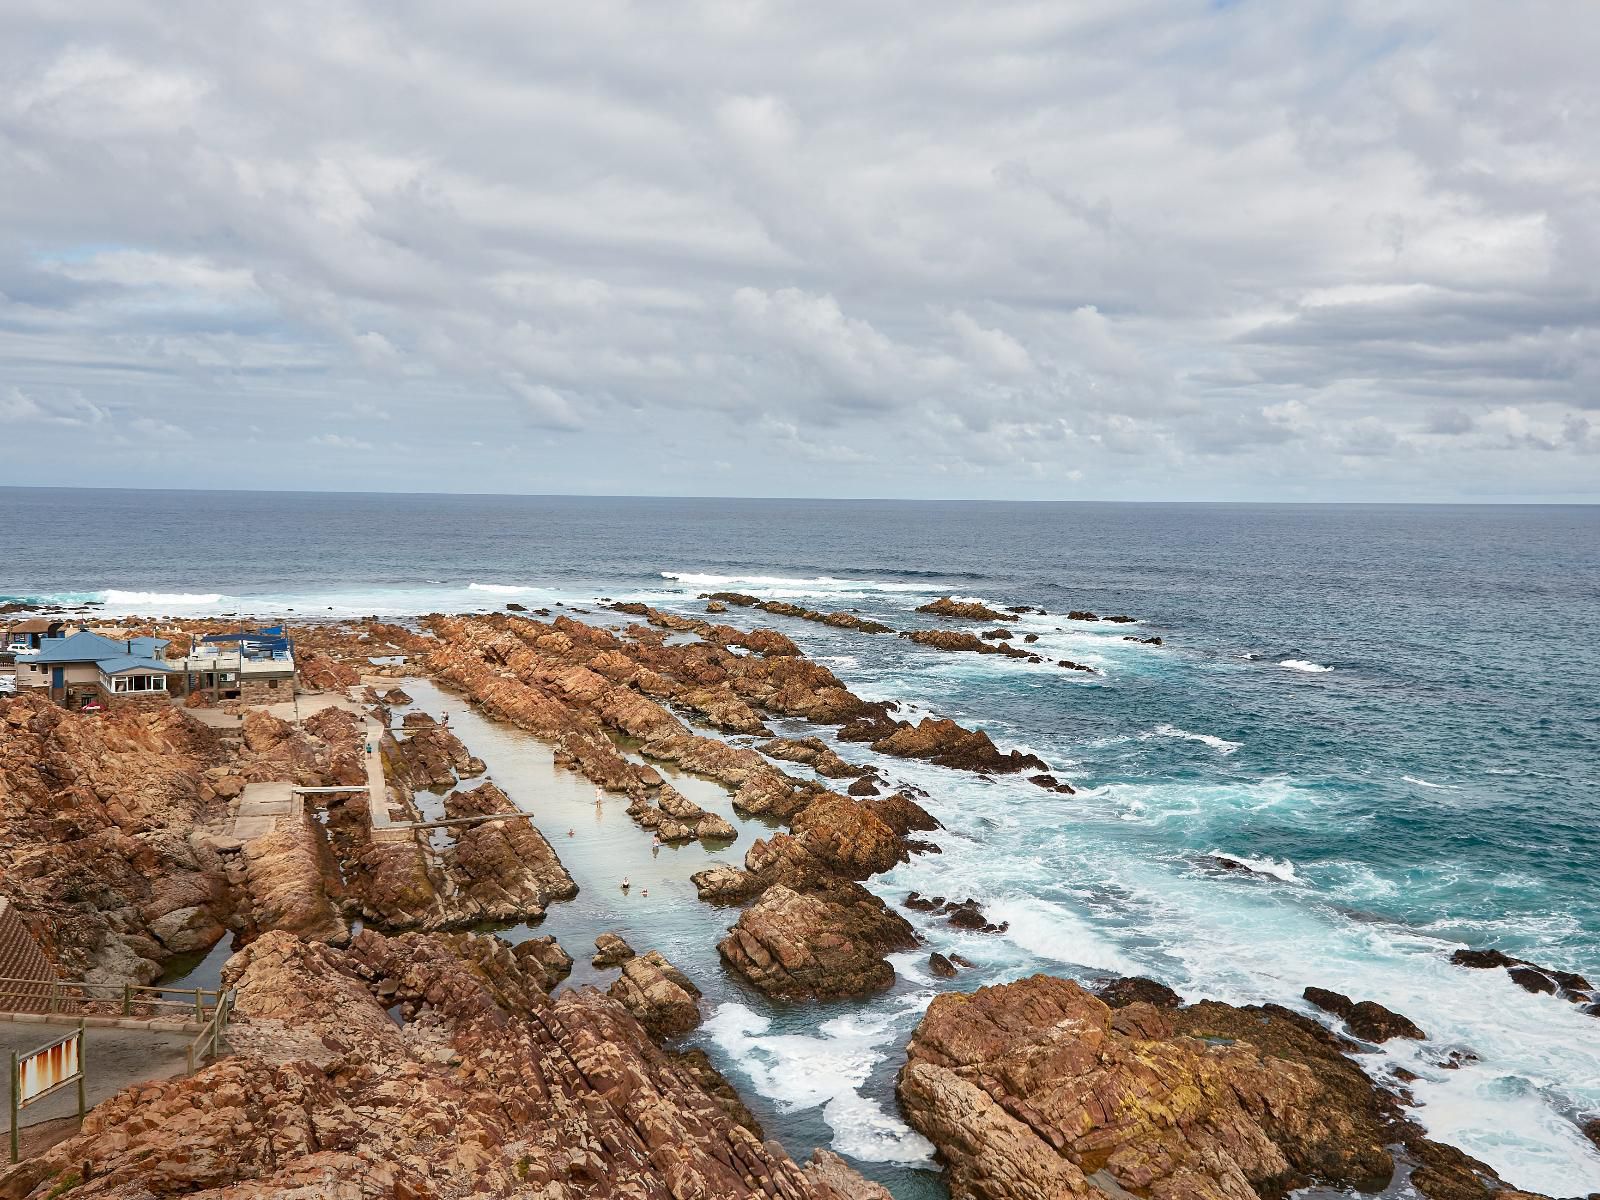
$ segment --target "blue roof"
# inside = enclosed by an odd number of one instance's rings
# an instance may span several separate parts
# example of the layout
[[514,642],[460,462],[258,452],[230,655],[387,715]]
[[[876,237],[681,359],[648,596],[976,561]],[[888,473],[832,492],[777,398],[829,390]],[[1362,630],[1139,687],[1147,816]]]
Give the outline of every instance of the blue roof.
[[146,671],[153,670],[168,673],[178,673],[183,669],[156,659],[124,655],[119,657],[96,660],[96,664],[100,671],[109,676],[135,669]]
[[144,664],[166,669],[156,656],[169,644],[165,640],[146,637],[136,638],[125,641],[113,640],[88,631],[80,631],[64,638],[49,639],[44,642],[39,653],[32,661],[37,664],[72,664],[107,660],[134,659]]

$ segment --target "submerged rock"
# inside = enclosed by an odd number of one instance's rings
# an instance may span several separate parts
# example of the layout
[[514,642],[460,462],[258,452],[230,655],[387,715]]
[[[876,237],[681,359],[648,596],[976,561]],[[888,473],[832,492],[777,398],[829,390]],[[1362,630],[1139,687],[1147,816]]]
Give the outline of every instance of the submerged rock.
[[1409,1019],[1373,1001],[1354,1002],[1347,996],[1321,987],[1309,986],[1304,989],[1303,996],[1305,1000],[1320,1009],[1343,1019],[1353,1035],[1367,1042],[1382,1043],[1396,1036],[1424,1041],[1426,1034]]
[[1459,949],[1452,954],[1451,961],[1456,965],[1476,969],[1505,968],[1511,980],[1527,991],[1537,994],[1552,994],[1583,1007],[1587,1014],[1600,1016],[1600,993],[1582,974],[1548,968],[1494,949],[1481,950]]

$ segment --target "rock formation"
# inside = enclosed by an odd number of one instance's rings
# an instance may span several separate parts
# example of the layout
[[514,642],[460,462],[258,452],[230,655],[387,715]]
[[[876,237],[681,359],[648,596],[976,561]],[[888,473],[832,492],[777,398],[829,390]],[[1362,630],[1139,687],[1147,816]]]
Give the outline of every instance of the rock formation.
[[449,819],[506,813],[518,815],[509,819],[487,821],[459,828],[453,845],[442,852],[443,871],[456,890],[456,908],[470,901],[472,919],[498,922],[538,920],[551,901],[576,896],[578,888],[541,832],[495,784],[487,782],[472,791],[453,793],[445,799],[445,811]]
[[695,1028],[701,1021],[698,1005],[701,991],[656,950],[643,955],[627,957],[620,962],[621,974],[606,993],[620,1003],[635,1017],[651,1036],[659,1039],[680,1036]]
[[745,910],[718,947],[725,962],[752,985],[773,996],[833,998],[867,994],[889,987],[895,974],[883,954],[912,948],[916,938],[909,925],[857,885],[851,885],[855,894],[802,894],[780,884],[769,887],[755,904]]
[[769,757],[803,764],[811,767],[820,775],[831,779],[858,778],[876,773],[874,767],[849,763],[818,737],[810,737],[802,739],[776,738],[763,743],[759,749]]
[[510,1196],[573,1200],[588,1196],[794,1200],[870,1200],[883,1194],[829,1155],[803,1168],[731,1117],[726,1086],[705,1061],[670,1055],[656,1046],[622,1005],[587,988],[550,1000],[538,954],[477,935],[378,935],[364,931],[345,953],[278,933],[266,935],[230,961],[225,980],[238,990],[233,1054],[188,1078],[131,1088],[94,1109],[78,1135],[0,1175],[0,1198],[158,1198],[379,1200]]
[[698,839],[704,841],[731,841],[737,838],[737,829],[723,817],[710,813],[691,802],[670,784],[663,782],[651,793],[638,795],[627,808],[628,815],[644,828],[654,830],[663,842],[671,843]]
[[1303,998],[1319,1009],[1341,1018],[1354,1036],[1368,1042],[1381,1043],[1395,1037],[1423,1040],[1427,1035],[1409,1019],[1373,1001],[1355,1002],[1343,994],[1314,986],[1304,988]]
[[1007,614],[991,608],[979,601],[959,601],[948,595],[918,607],[916,611],[945,617],[977,622],[1002,622],[1006,620]]
[[343,691],[360,683],[361,672],[355,667],[318,651],[297,653],[295,667],[300,685],[307,689],[317,691]]
[[780,601],[764,601],[747,594],[731,592],[711,593],[707,612],[725,612],[727,603],[742,607],[754,607],[769,613],[806,620],[838,628],[843,628],[871,634],[893,632],[892,628],[881,623],[846,612],[825,613]]
[[114,708],[100,715],[70,714],[37,694],[0,699],[0,887],[64,976],[114,983],[152,981],[170,956],[199,949],[220,937],[233,909],[222,859],[194,831],[226,816],[226,803],[205,773],[224,757],[216,735],[195,725],[177,708]]
[[1000,641],[985,640],[983,636],[946,629],[904,631],[900,636],[914,643],[946,651],[998,655],[1038,662],[1043,662],[1041,657]]
[[597,936],[595,942],[596,952],[591,960],[591,965],[599,970],[619,965],[635,955],[635,951],[621,935],[608,931]]
[[1582,1005],[1588,1014],[1600,1016],[1600,992],[1582,975],[1541,966],[1524,959],[1513,957],[1495,949],[1481,950],[1462,949],[1453,952],[1451,960],[1454,964],[1475,969],[1505,968],[1510,979],[1525,990],[1537,994],[1556,995],[1572,1003]]
[[[911,1040],[897,1090],[908,1121],[937,1145],[955,1196],[1023,1200],[1137,1195],[1152,1200],[1262,1200],[1308,1184],[1370,1192],[1386,1187],[1395,1169],[1389,1146],[1402,1141],[1418,1167],[1411,1184],[1435,1200],[1487,1200],[1525,1195],[1504,1187],[1487,1167],[1425,1138],[1343,1052],[1343,1044],[1311,1020],[1274,1006],[1243,1009],[1210,1002],[1179,1009],[1134,998],[1114,1009],[1068,980],[1039,975],[1010,984],[936,997]],[[1143,980],[1122,993],[1151,991]]]

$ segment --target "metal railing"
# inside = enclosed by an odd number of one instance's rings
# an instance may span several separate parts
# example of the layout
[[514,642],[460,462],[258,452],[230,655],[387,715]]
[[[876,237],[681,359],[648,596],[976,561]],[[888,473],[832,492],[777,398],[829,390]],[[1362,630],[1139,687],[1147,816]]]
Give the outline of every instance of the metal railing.
[[169,987],[123,984],[97,984],[75,981],[47,981],[0,977],[0,1012],[77,1016],[106,1016],[136,1018],[167,1017],[204,1023],[214,1016],[221,1004],[222,993],[214,989]]
[[222,1037],[227,1027],[234,1001],[234,994],[231,990],[221,994],[210,1019],[186,1049],[187,1073],[191,1074],[209,1058],[219,1057],[222,1049]]

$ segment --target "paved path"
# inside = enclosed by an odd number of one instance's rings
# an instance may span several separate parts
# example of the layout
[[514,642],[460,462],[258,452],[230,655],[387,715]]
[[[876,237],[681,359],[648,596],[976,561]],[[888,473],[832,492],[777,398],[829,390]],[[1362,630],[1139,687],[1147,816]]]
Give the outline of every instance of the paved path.
[[247,841],[276,830],[278,817],[292,815],[298,806],[291,781],[275,781],[273,782],[247,784],[238,799],[232,834],[241,841]]
[[[109,1028],[86,1029],[87,1102],[90,1108],[131,1084],[181,1075],[186,1069],[186,1051],[194,1034]],[[16,1023],[0,1020],[0,1057],[8,1064],[11,1050],[23,1053],[34,1049],[77,1027],[75,1021],[63,1023]],[[61,1117],[76,1116],[77,1106],[75,1084],[21,1111],[21,1123],[26,1126]],[[9,1069],[0,1069],[0,1114],[9,1109]]]
[[[252,711],[264,711],[273,716],[286,721],[303,720],[327,708],[340,708],[362,716],[365,706],[345,693],[322,691],[302,693],[294,699],[264,706],[249,706]],[[199,723],[216,729],[239,730],[243,721],[242,715],[226,712],[219,708],[202,707],[182,710]]]
[[[269,714],[287,721],[304,720],[328,708],[339,708],[362,716],[364,724],[366,775],[370,814],[375,841],[406,840],[412,834],[403,817],[397,823],[389,807],[381,748],[386,725],[366,715],[364,703],[345,692],[316,692],[299,695],[297,699],[263,707]],[[232,835],[243,842],[276,830],[279,818],[299,812],[300,802],[290,781],[247,784],[235,807]],[[238,731],[244,719],[216,708],[185,709],[195,721],[216,729]]]
[[381,741],[386,731],[384,724],[368,717],[365,723],[367,745],[371,747],[371,753],[367,754],[367,781],[371,822],[375,841],[396,841],[410,839],[410,830],[397,824],[390,809],[382,760]]

